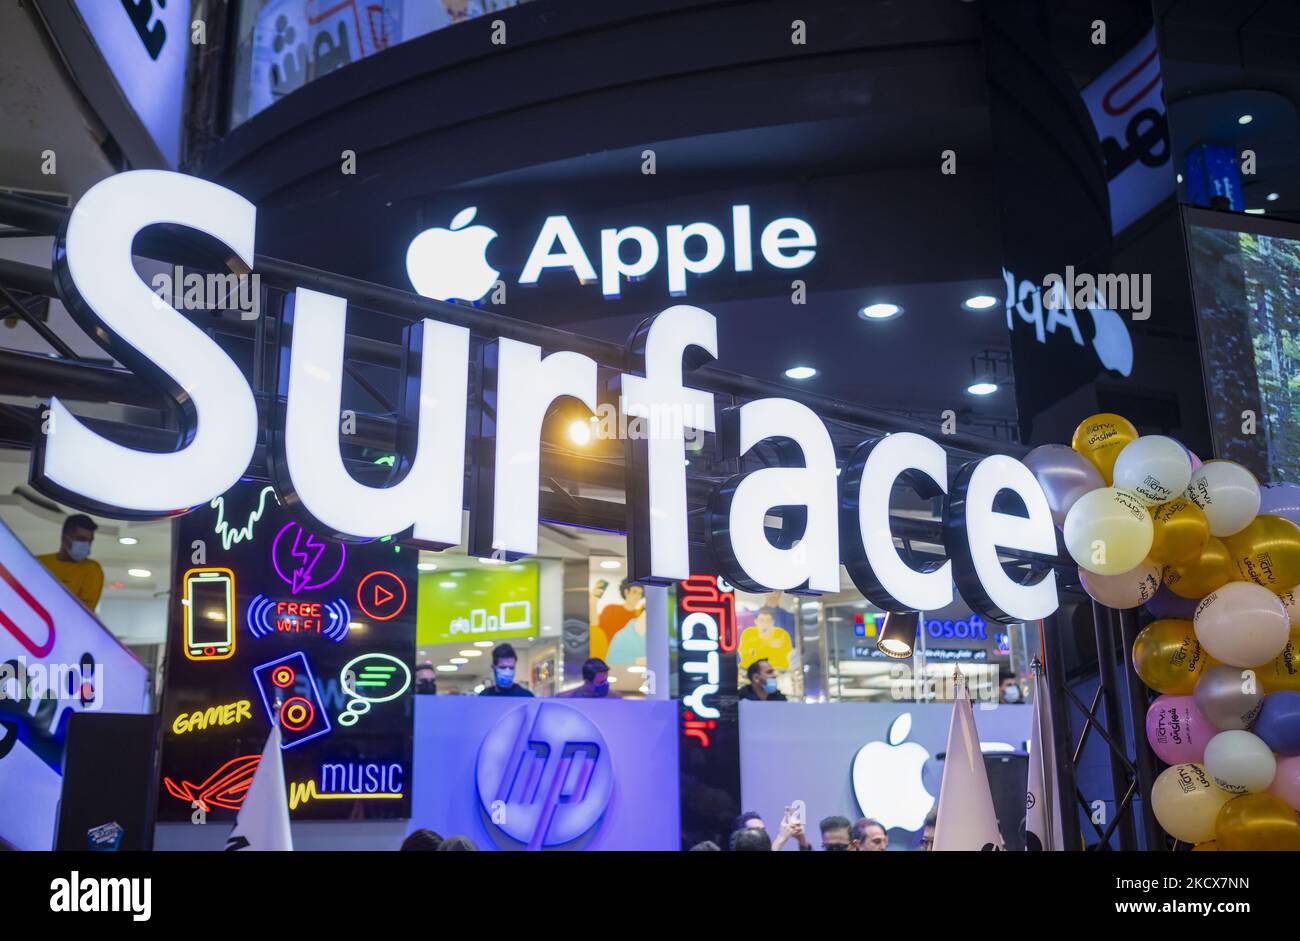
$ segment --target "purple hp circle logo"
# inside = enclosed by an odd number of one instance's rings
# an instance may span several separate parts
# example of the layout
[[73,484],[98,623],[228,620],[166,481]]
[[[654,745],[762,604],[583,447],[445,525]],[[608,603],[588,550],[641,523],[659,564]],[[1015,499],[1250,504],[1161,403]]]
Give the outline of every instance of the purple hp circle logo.
[[586,834],[598,824],[608,806],[614,780],[607,746],[594,723],[577,709],[558,703],[538,702],[515,708],[500,719],[482,740],[477,759],[476,780],[479,799],[490,820],[506,834],[532,850],[568,843]]

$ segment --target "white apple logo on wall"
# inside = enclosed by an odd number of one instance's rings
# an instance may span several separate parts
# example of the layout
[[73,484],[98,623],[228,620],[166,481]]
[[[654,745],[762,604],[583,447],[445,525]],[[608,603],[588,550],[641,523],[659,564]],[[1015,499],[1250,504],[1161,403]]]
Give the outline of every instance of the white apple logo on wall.
[[409,279],[419,294],[437,300],[458,299],[473,302],[483,298],[496,282],[499,272],[488,263],[486,257],[487,245],[498,235],[492,228],[482,225],[469,226],[476,213],[476,207],[467,207],[456,214],[448,228],[435,227],[423,231],[412,240],[406,253],[406,266]]
[[922,782],[922,768],[931,755],[920,743],[904,741],[911,732],[912,718],[909,712],[902,712],[892,722],[887,733],[888,742],[875,741],[865,744],[855,755],[852,766],[852,779],[855,796],[863,815],[878,820],[886,829],[899,828],[911,831],[920,830],[935,801]]

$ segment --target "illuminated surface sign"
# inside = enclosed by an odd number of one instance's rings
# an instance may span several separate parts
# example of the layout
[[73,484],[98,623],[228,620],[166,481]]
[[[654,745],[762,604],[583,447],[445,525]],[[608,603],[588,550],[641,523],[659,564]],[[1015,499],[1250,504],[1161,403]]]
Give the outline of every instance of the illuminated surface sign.
[[26,549],[13,533],[0,521],[0,838],[22,850],[47,850],[52,847],[58,801],[61,793],[65,733],[71,714],[83,711],[143,713],[149,680],[146,668]]
[[[727,257],[727,239],[722,229],[706,221],[667,225],[662,242],[650,229],[638,225],[600,230],[599,276],[568,215],[547,216],[522,266],[518,285],[536,286],[547,272],[567,272],[580,286],[598,283],[605,298],[618,298],[624,283],[649,279],[663,258],[667,292],[674,297],[687,294],[687,275],[705,275],[720,268]],[[466,207],[455,214],[448,227],[433,227],[418,234],[408,246],[405,261],[409,279],[418,293],[439,300],[480,301],[492,288],[501,273],[487,262],[488,249],[498,232],[484,224],[470,225],[477,215],[477,207]],[[765,224],[758,238],[759,253],[766,264],[781,271],[806,267],[816,256],[817,240],[811,224],[797,217],[780,217]],[[754,241],[750,205],[734,205],[730,209],[732,264],[737,274],[754,270]]]
[[[593,411],[597,406],[597,364],[588,356],[499,337],[480,346],[478,399],[468,402],[469,331],[427,318],[405,330],[406,361],[420,366],[420,381],[404,383],[399,424],[418,433],[395,457],[384,487],[362,483],[344,466],[338,443],[346,311],[344,299],[299,287],[285,308],[290,347],[282,353],[269,464],[277,489],[305,522],[279,522],[272,555],[273,568],[294,595],[330,586],[348,564],[343,542],[402,535],[406,544],[438,549],[459,541],[466,431],[476,436],[469,491],[469,552],[506,560],[537,552],[541,429],[552,402],[571,397]],[[1012,622],[1041,618],[1057,607],[1055,576],[1049,569],[1032,584],[1014,583],[1000,567],[1000,550],[1055,558],[1055,534],[1042,490],[1022,463],[999,454],[965,465],[949,488],[941,448],[919,435],[900,435],[864,445],[841,477],[827,426],[808,407],[788,399],[765,397],[720,412],[717,431],[722,457],[741,458],[761,446],[777,451],[780,463],[735,475],[717,486],[707,504],[708,537],[722,576],[741,588],[838,591],[842,555],[859,583],[893,609],[933,608],[956,587],[971,607],[993,621]],[[183,175],[136,170],[101,181],[79,201],[57,246],[55,278],[75,320],[113,355],[179,404],[184,424],[180,451],[142,452],[111,442],[84,425],[55,398],[49,403],[53,432],[35,437],[31,477],[37,489],[69,505],[118,518],[166,516],[213,500],[245,471],[259,435],[252,392],[238,368],[212,340],[183,316],[158,310],[154,295],[131,266],[133,236],[148,225],[167,222],[206,232],[251,265],[256,209],[227,189]],[[637,578],[670,582],[686,574],[684,469],[672,466],[685,427],[708,428],[711,417],[650,419],[668,439],[629,459],[629,506]],[[638,330],[629,354],[647,374],[620,376],[621,399],[630,411],[651,409],[662,394],[678,406],[711,406],[712,398],[682,386],[682,371],[717,352],[715,318],[705,310],[674,306]],[[913,572],[896,558],[888,525],[888,492],[898,477],[943,494],[944,540],[949,559],[931,572]],[[713,255],[714,237],[693,223],[666,234],[669,267],[688,271]],[[558,216],[532,269],[579,263],[566,235]],[[763,230],[764,257],[793,263],[808,251],[803,235],[769,235]],[[403,597],[394,584],[356,598],[362,608]],[[707,246],[703,256],[686,253],[692,235]],[[1022,513],[993,511],[1010,497]],[[776,536],[766,524],[772,512],[783,519]]]
[[483,810],[499,829],[531,851],[573,842],[598,825],[609,804],[615,779],[608,747],[595,724],[583,713],[567,705],[541,700],[521,706],[504,715],[481,741],[476,766],[476,788]]
[[[174,597],[183,600],[182,583],[194,586],[196,604],[173,604],[171,629],[191,647],[218,646],[211,635],[188,638],[193,624],[226,630],[237,639],[224,659],[168,657],[161,712],[173,726],[164,737],[160,766],[159,819],[188,821],[201,804],[210,816],[227,817],[238,807],[274,719],[280,726],[286,786],[300,796],[293,804],[292,819],[392,818],[409,816],[409,786],[381,798],[338,789],[320,774],[323,765],[338,762],[386,768],[386,777],[409,781],[412,665],[415,658],[415,616],[401,586],[415,578],[416,552],[394,552],[390,544],[375,542],[345,546],[289,518],[287,508],[260,484],[244,483],[178,520],[174,545],[178,558],[188,562],[196,540],[204,542],[208,564],[177,577]],[[217,610],[219,600],[225,621],[206,620],[204,613]],[[218,519],[230,523],[224,531],[215,525]],[[242,538],[221,538],[236,531]]]

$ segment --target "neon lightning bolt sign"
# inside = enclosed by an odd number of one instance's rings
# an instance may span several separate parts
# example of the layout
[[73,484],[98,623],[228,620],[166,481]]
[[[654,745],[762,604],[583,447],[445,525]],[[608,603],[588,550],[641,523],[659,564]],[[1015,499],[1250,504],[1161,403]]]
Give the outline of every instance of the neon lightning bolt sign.
[[[288,522],[278,531],[272,546],[272,562],[278,576],[290,586],[294,594],[324,588],[337,579],[342,573],[346,559],[346,547],[342,543],[326,542],[304,529],[297,522]],[[331,553],[334,549],[338,550],[337,568],[320,562],[329,549]]]

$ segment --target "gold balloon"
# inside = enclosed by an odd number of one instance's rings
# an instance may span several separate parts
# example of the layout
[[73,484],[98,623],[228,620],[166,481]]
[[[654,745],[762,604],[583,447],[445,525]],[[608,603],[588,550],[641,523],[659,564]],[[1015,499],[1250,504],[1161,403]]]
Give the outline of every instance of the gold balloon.
[[1182,565],[1193,562],[1200,557],[1210,538],[1209,522],[1203,510],[1193,502],[1183,497],[1179,497],[1168,502],[1150,508],[1154,526],[1153,542],[1149,555],[1152,560],[1165,565]]
[[1278,657],[1266,664],[1253,668],[1258,678],[1260,686],[1266,694],[1283,690],[1300,692],[1300,629],[1295,629],[1290,633],[1287,645]]
[[1179,596],[1190,599],[1200,599],[1231,581],[1240,580],[1228,549],[1222,540],[1211,535],[1199,557],[1190,563],[1167,565],[1163,574],[1163,583]]
[[1113,486],[1113,470],[1120,451],[1127,445],[1139,437],[1137,430],[1130,422],[1121,416],[1109,413],[1100,413],[1087,418],[1076,428],[1070,446],[1095,466],[1108,486]]
[[1197,639],[1192,620],[1162,619],[1152,623],[1140,632],[1134,642],[1132,653],[1134,667],[1139,676],[1147,686],[1159,692],[1169,694],[1189,694],[1193,692],[1209,658]]
[[1278,798],[1268,793],[1254,793],[1231,799],[1220,809],[1215,826],[1216,841],[1222,851],[1266,851],[1300,850],[1300,814]]
[[1263,514],[1256,517],[1245,529],[1223,540],[1231,555],[1241,581],[1252,581],[1281,596],[1300,581],[1300,526],[1281,516]]

